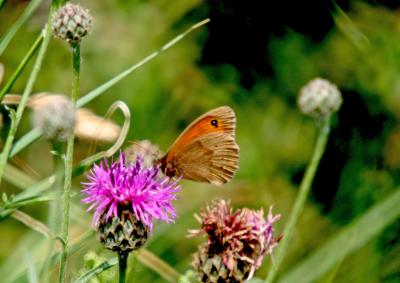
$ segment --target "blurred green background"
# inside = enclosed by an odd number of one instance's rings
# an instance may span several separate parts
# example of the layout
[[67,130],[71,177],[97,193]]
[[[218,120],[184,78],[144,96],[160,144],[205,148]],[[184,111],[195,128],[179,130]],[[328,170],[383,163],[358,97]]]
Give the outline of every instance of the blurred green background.
[[[400,5],[393,1],[338,1],[337,5],[331,1],[284,1],[268,4],[255,1],[139,0],[115,0],[97,1],[79,1],[89,9],[94,19],[92,32],[83,42],[80,93],[85,94],[150,53],[197,21],[210,17],[211,23],[190,35],[178,44],[119,83],[88,106],[99,115],[103,115],[114,101],[123,100],[130,106],[132,121],[128,141],[149,139],[165,150],[192,120],[209,109],[229,104],[237,114],[237,141],[240,147],[240,168],[233,180],[221,188],[185,181],[177,203],[178,219],[173,226],[158,224],[147,248],[183,273],[188,268],[200,239],[186,238],[187,230],[199,227],[192,215],[216,197],[231,199],[235,207],[267,208],[273,204],[275,213],[283,214],[276,231],[282,231],[291,209],[300,182],[312,152],[316,131],[314,122],[300,114],[296,107],[298,89],[312,78],[321,76],[337,84],[343,93],[344,104],[334,120],[327,150],[322,160],[307,204],[296,230],[288,256],[282,266],[280,276],[288,272],[354,219],[395,190],[400,181],[398,171],[400,164],[400,45]],[[398,220],[338,264],[317,282],[400,282],[400,224]],[[0,223],[0,276],[7,281],[15,275],[16,265],[23,265],[27,253],[34,257],[44,251],[45,241],[41,236],[14,219],[8,218]],[[52,39],[33,92],[70,93],[71,81],[71,56],[66,43]],[[5,67],[3,86],[39,33],[48,16],[49,1],[43,1],[29,21],[22,27],[0,59]],[[26,171],[27,175],[40,179],[53,174],[53,162],[48,141],[41,139],[19,154],[18,159],[25,161],[35,172]],[[75,237],[89,230],[91,215],[80,202],[79,183],[84,178],[75,178],[74,189],[77,193],[73,199],[71,235]],[[72,279],[85,271],[84,256],[91,250],[106,258],[113,256],[91,237],[71,258],[69,265]],[[0,35],[5,34],[30,1],[7,1],[0,11]],[[132,257],[130,277],[133,282],[165,282],[159,276]],[[46,223],[47,204],[27,207],[22,210]],[[86,158],[90,144],[78,141],[75,160]],[[22,93],[31,64],[13,87],[12,93]],[[17,139],[31,128],[29,114],[25,114]],[[21,189],[3,181],[1,189],[9,195],[19,193]],[[255,275],[264,278],[271,265],[269,258]],[[2,137],[4,138],[9,120],[5,117]],[[114,120],[121,124],[122,116]],[[19,277],[20,282],[26,281],[25,277]]]

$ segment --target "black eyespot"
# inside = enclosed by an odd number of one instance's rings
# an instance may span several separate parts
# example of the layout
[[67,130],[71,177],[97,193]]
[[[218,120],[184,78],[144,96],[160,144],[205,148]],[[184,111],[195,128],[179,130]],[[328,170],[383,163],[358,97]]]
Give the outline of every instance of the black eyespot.
[[215,119],[214,118],[211,122],[211,125],[215,127],[218,127],[218,121]]

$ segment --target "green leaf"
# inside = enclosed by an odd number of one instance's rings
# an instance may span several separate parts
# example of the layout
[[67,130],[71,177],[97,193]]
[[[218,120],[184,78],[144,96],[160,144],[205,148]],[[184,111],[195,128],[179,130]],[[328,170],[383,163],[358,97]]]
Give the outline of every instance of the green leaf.
[[118,264],[118,258],[113,258],[111,259],[110,259],[97,266],[78,278],[75,282],[78,283],[82,283],[87,282],[94,276]]
[[[32,0],[18,19],[2,39],[1,38],[0,45],[0,56],[4,52],[10,42],[17,32],[21,27],[29,18],[38,7],[40,4],[42,0]],[[4,4],[0,2],[0,7]]]
[[400,190],[399,188],[384,200],[376,204],[361,216],[346,227],[323,246],[307,258],[302,261],[290,271],[286,274],[284,274],[279,282],[283,282],[288,283],[293,282],[300,283],[313,282],[321,277],[333,268],[345,258],[363,246],[375,237],[389,225],[400,217]]

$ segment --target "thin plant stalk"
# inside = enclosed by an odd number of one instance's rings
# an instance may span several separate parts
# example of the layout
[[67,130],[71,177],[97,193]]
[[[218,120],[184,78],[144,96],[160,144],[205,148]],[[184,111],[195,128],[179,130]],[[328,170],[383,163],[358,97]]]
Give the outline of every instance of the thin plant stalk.
[[128,252],[118,252],[119,271],[119,283],[125,283],[126,279],[127,261],[129,254]]
[[35,83],[42,65],[43,60],[51,37],[51,29],[52,17],[54,10],[53,4],[51,10],[48,20],[47,25],[43,32],[45,32],[43,42],[40,49],[27,83],[21,98],[15,117],[12,121],[10,128],[4,147],[3,151],[0,156],[0,184],[1,182],[4,171],[15,136],[19,125],[30,95],[32,91],[34,83]]
[[[62,235],[61,235],[63,247],[61,256],[60,267],[59,282],[65,282],[66,276],[66,266],[68,247],[68,235],[69,223],[70,201],[70,193],[72,182],[73,160],[74,138],[74,133],[72,130],[68,135],[66,152],[65,159],[64,191],[63,198],[63,216]],[[80,68],[80,42],[71,44],[72,53],[73,73],[72,86],[71,101],[75,107],[78,95],[79,80]]]
[[[53,142],[54,161],[55,173],[55,178],[54,191],[56,195],[61,196],[62,192],[63,181],[64,171],[64,164],[61,158],[61,154],[63,151],[63,143],[56,141]],[[49,202],[48,211],[49,209],[48,218],[48,226],[53,235],[58,235],[60,228],[59,221],[61,204],[59,198]],[[50,239],[48,246],[47,256],[43,264],[41,275],[44,283],[49,282],[49,273],[50,263],[53,252],[55,245],[56,239]]]
[[300,185],[300,188],[288,221],[284,229],[282,241],[278,246],[274,259],[272,268],[270,269],[266,279],[266,283],[272,283],[276,276],[280,266],[285,256],[293,235],[296,224],[305,205],[313,180],[321,158],[325,150],[330,131],[330,118],[322,121],[319,131],[317,140],[311,161],[308,165],[304,176]]
[[0,101],[6,93],[8,93],[22,72],[38,49],[40,47],[43,40],[43,36],[44,35],[40,34],[24,57],[20,63],[17,68],[11,76],[10,78],[2,89],[0,93]]

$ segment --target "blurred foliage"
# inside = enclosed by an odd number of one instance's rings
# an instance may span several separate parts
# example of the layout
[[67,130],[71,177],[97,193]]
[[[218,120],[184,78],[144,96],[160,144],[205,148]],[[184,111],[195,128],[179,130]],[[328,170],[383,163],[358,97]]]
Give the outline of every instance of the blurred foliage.
[[[342,227],[389,193],[399,182],[398,170],[400,166],[400,127],[397,122],[400,115],[400,15],[398,11],[351,0],[349,11],[331,10],[335,25],[319,43],[289,28],[283,35],[260,38],[260,42],[267,42],[263,49],[270,59],[272,74],[258,79],[251,88],[241,84],[241,70],[229,64],[200,65],[202,47],[209,37],[207,28],[203,28],[137,71],[90,104],[90,108],[102,116],[113,101],[122,99],[131,107],[132,125],[128,140],[149,139],[165,150],[190,121],[211,108],[226,104],[233,107],[237,115],[237,141],[241,149],[240,168],[234,180],[222,188],[185,181],[176,204],[179,217],[173,226],[158,224],[147,248],[183,273],[189,268],[191,256],[200,240],[185,237],[188,229],[198,227],[193,214],[215,197],[231,199],[235,207],[247,206],[254,208],[274,206],[274,212],[283,214],[277,228],[280,232],[291,209],[299,183],[314,145],[315,127],[312,121],[301,116],[296,107],[296,95],[301,86],[314,77],[321,76],[337,84],[343,92],[344,104],[334,123],[332,135],[313,186],[313,197],[302,215],[289,255],[282,268],[283,274],[324,243]],[[91,35],[82,44],[82,69],[80,92],[84,94],[150,53],[190,25],[208,16],[206,4],[197,0],[160,1],[120,0],[94,1],[79,1],[89,8],[94,18],[94,27]],[[400,278],[400,225],[396,222],[380,236],[346,259],[326,276],[326,282],[398,282]],[[10,278],[18,271],[12,269],[25,255],[24,249],[29,248],[31,254],[39,256],[46,244],[45,240],[12,218],[0,222],[0,272],[1,278]],[[69,94],[71,82],[71,58],[67,45],[57,40],[52,40],[34,91]],[[0,58],[5,67],[5,76],[3,82],[7,80],[36,37],[46,19],[49,7],[45,0],[31,19],[21,29]],[[52,174],[53,167],[50,144],[43,139],[21,152],[18,158],[42,177]],[[92,239],[73,253],[69,266],[72,278],[77,278],[86,269],[90,269],[99,258],[112,256],[97,243]],[[71,232],[74,238],[90,229],[90,214],[85,212],[77,194],[73,199],[73,215]],[[26,2],[10,1],[0,11],[0,35],[4,34],[26,6]],[[135,282],[165,282],[160,277],[132,257],[129,278]],[[37,205],[23,210],[46,223],[46,207]],[[87,156],[90,145],[80,141],[77,146],[75,159],[80,160]],[[30,67],[17,82],[11,92],[22,93]],[[1,192],[16,194],[21,190],[4,181]],[[30,129],[29,114],[25,117],[18,136]],[[256,275],[263,278],[272,263],[266,262]],[[81,178],[76,178],[74,191],[79,191]],[[91,250],[96,251],[96,257],[88,259]]]

